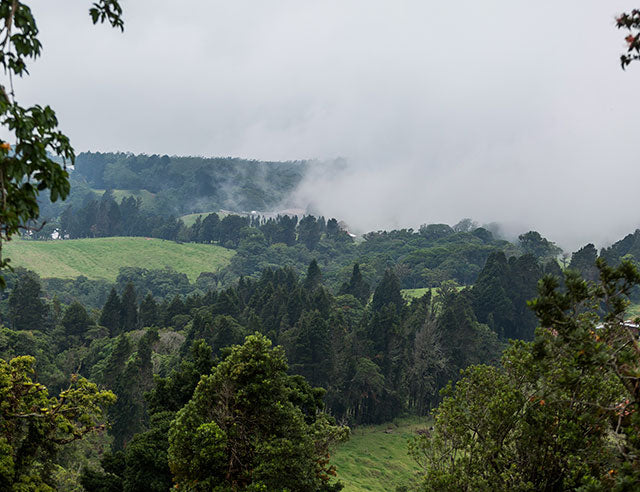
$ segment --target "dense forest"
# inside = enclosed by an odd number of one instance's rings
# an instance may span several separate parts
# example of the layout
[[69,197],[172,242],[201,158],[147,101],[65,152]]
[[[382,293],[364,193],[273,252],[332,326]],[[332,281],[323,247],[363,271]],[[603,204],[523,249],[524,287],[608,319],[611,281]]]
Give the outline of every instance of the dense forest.
[[[491,403],[492,393],[469,397],[469,389],[492,377],[497,389],[515,394],[530,387],[559,389],[539,374],[504,375],[499,368],[534,356],[548,341],[537,327],[550,308],[539,298],[532,310],[528,302],[541,294],[555,302],[567,295],[561,310],[569,313],[572,304],[600,295],[598,288],[581,286],[581,278],[594,282],[630,277],[617,295],[636,301],[640,291],[626,267],[640,258],[639,230],[599,252],[589,243],[570,256],[534,230],[511,242],[465,218],[455,225],[431,224],[414,229],[369,232],[357,238],[339,220],[307,215],[206,212],[226,204],[223,198],[188,206],[197,192],[184,183],[210,182],[222,191],[235,182],[234,197],[249,189],[273,192],[262,180],[282,183],[271,204],[280,203],[301,176],[307,163],[266,164],[247,161],[88,153],[80,156],[73,174],[78,188],[65,206],[41,203],[51,215],[48,227],[23,233],[22,241],[50,241],[55,230],[59,241],[120,236],[154,237],[173,242],[222,246],[235,252],[228,266],[201,274],[194,282],[168,265],[164,269],[121,268],[114,284],[106,280],[43,278],[23,267],[4,273],[6,287],[0,295],[0,354],[7,395],[24,394],[4,410],[6,419],[30,406],[41,423],[8,427],[3,438],[12,450],[1,479],[15,489],[32,481],[61,490],[114,491],[167,490],[175,485],[188,490],[340,490],[330,450],[348,437],[349,428],[392,421],[400,416],[436,414],[432,439],[421,433],[410,445],[412,455],[425,471],[414,486],[428,490],[482,490],[475,468],[465,469],[463,476],[437,464],[443,453],[485,457],[486,449],[448,441],[452,432],[465,439],[456,411],[468,404],[494,405],[501,412],[506,399]],[[127,172],[142,174],[147,168],[150,175],[177,175],[164,181],[142,180],[154,199],[129,193],[116,197],[116,188],[133,183]],[[501,474],[500,483],[515,490],[520,482],[545,489],[549,474],[537,475],[530,469],[529,476]],[[532,423],[525,432],[517,423],[505,429],[509,436],[537,432]],[[202,213],[188,224],[173,211]],[[26,389],[35,384],[43,392],[36,398]],[[256,193],[244,205],[258,206]],[[552,315],[545,327],[559,323]],[[605,306],[594,314],[607,316]]]
[[[296,208],[295,190],[313,177],[345,167],[344,160],[265,162],[255,160],[88,152],[77,155],[49,105],[23,106],[13,86],[44,47],[30,6],[18,0],[0,0],[0,63],[7,79],[0,84],[0,111],[3,134],[0,149],[0,489],[15,492],[120,492],[176,490],[198,492],[337,492],[345,487],[334,457],[361,428],[384,424],[390,434],[402,419],[415,419],[404,453],[416,462],[401,482],[360,460],[385,490],[426,492],[519,491],[638,491],[640,486],[640,316],[640,274],[640,229],[600,251],[590,242],[570,255],[533,229],[515,238],[500,237],[499,228],[463,219],[455,225],[425,224],[418,228],[353,234],[348,225],[309,207]],[[398,164],[409,149],[416,156],[422,149],[399,122],[415,123],[414,114],[444,103],[462,153],[444,151],[452,133],[433,133],[422,159],[488,159],[472,147],[479,121],[489,130],[499,119],[504,91],[495,100],[481,76],[467,87],[441,73],[443,89],[432,85],[428,100],[407,92],[407,100],[375,98],[376,119],[392,121],[393,131],[364,130],[385,143],[381,146],[353,131],[357,155],[392,156]],[[305,87],[319,102],[310,110],[287,98],[277,101],[278,119],[261,115],[223,138],[246,140],[263,125],[279,147],[278,126],[300,140],[314,125],[314,113],[330,116],[332,133],[349,126],[341,113],[365,116],[358,93],[379,94],[343,70],[341,85],[357,87],[344,107],[317,87]],[[392,52],[401,87],[385,76],[385,93],[411,90],[407,80],[424,80],[413,61],[404,73],[393,38],[409,38],[412,48],[423,42],[405,18],[401,36],[384,35],[384,57]],[[244,45],[215,67],[220,76],[232,60],[239,73],[253,73],[243,51],[260,60],[260,76],[270,83],[269,65],[290,77],[277,60],[259,56],[250,36],[242,36]],[[614,24],[625,32],[626,51],[619,58],[623,70],[640,58],[640,9],[616,15]],[[107,263],[105,245],[134,244],[136,257],[153,247],[164,267],[141,268],[128,262]],[[125,30],[120,0],[97,0],[88,7],[91,22]],[[72,261],[108,265],[99,275],[89,268],[53,276],[68,265],[43,250],[53,245],[76,248]],[[480,135],[483,147],[519,140],[517,122],[509,117],[510,128]],[[162,6],[140,7],[138,28],[163,26]],[[369,66],[388,70],[385,59],[353,56],[348,63],[371,80]],[[30,248],[22,267],[13,268],[6,245],[13,239]],[[555,129],[563,143],[588,136],[573,117],[572,125]],[[170,11],[174,32],[197,32],[198,23]],[[277,46],[267,31],[281,32],[274,15],[261,24],[259,43]],[[356,52],[335,26],[320,24],[339,44],[341,56]],[[163,35],[181,53],[197,52],[187,37]],[[154,52],[140,47],[134,64],[152,71]],[[556,141],[533,133],[533,142],[547,141],[544,159],[554,163]],[[460,113],[455,106],[457,85],[475,101]],[[515,99],[507,103],[536,122],[542,114]],[[493,117],[474,120],[476,102],[486,99]],[[504,66],[511,66],[530,47],[519,41]],[[112,102],[104,83],[91,88],[92,97]],[[174,56],[170,66],[177,76],[193,69]],[[145,107],[133,105],[117,113],[125,134],[128,114]],[[207,61],[200,57],[195,79],[208,81]],[[188,107],[189,80],[182,78],[180,106]],[[314,52],[314,78],[322,58],[333,59],[330,51]],[[454,41],[451,53],[435,51],[443,61],[460,58]],[[577,63],[569,68],[584,80],[594,78]],[[119,65],[128,66],[112,38],[108,39]],[[87,46],[92,58],[107,63],[98,46]],[[266,91],[249,104],[271,107]],[[465,13],[475,25],[490,25],[471,10]],[[586,11],[579,20],[598,38]],[[117,88],[129,105],[131,92],[124,83]],[[552,99],[542,83],[535,100]],[[541,204],[547,187],[535,190],[535,205]],[[507,14],[534,18],[536,12],[515,10]],[[366,39],[354,24],[348,38]],[[214,107],[198,93],[198,109]],[[481,67],[495,67],[495,59],[479,58]],[[164,118],[173,114],[168,104],[158,104]],[[573,111],[590,115],[583,99]],[[160,55],[165,73],[172,51]],[[471,29],[477,47],[488,41]],[[84,37],[71,30],[75,44],[84,44]],[[610,147],[607,159],[620,162],[619,156]],[[288,9],[286,24],[300,22]],[[514,146],[516,161],[528,150]],[[501,28],[491,17],[492,37]],[[180,251],[167,260],[168,245]],[[300,75],[306,67],[298,60],[294,67]],[[79,79],[77,98],[87,90]],[[545,39],[555,26],[544,23]],[[309,42],[298,32],[295,44]],[[247,110],[232,106],[233,117]],[[482,180],[495,177],[482,168]],[[223,60],[207,48],[213,62]],[[89,73],[97,67],[85,58]],[[384,443],[385,460],[393,455]]]
[[[23,268],[6,275],[7,286],[0,302],[3,322],[0,338],[0,356],[6,360],[20,360],[25,379],[31,370],[51,394],[65,394],[70,375],[87,385],[95,385],[95,397],[106,401],[104,413],[94,415],[94,427],[108,425],[103,431],[53,454],[46,461],[39,451],[19,450],[22,469],[18,474],[48,464],[45,481],[61,489],[82,485],[87,490],[167,490],[175,483],[193,483],[196,468],[215,465],[192,455],[197,424],[199,399],[221,398],[223,371],[238,371],[234,364],[276,364],[281,397],[290,402],[289,418],[300,412],[304,425],[323,427],[317,442],[303,445],[327,450],[347,436],[346,426],[388,422],[401,415],[426,415],[441,402],[440,390],[460,377],[460,371],[478,364],[496,367],[509,339],[532,340],[538,321],[526,301],[536,297],[539,281],[545,276],[564,286],[558,247],[534,231],[521,235],[516,244],[494,239],[488,230],[472,226],[428,225],[419,229],[369,233],[356,242],[332,219],[281,216],[274,219],[211,214],[189,226],[178,227],[184,240],[221,243],[238,251],[227,272],[203,273],[195,284],[174,270],[122,269],[115,285],[104,281],[43,279]],[[262,460],[275,460],[265,472],[236,469],[238,482],[249,486],[256,475],[268,488],[278,471],[282,442],[276,442]],[[567,267],[589,279],[598,278],[595,247],[588,245],[573,253]],[[602,251],[600,256],[616,266],[632,259],[637,231]],[[330,462],[309,457],[325,479],[310,485],[295,477],[289,490],[328,490],[335,485]],[[200,477],[202,490],[211,490],[230,482],[207,475]],[[407,287],[428,287],[423,296],[409,300],[401,293]],[[223,424],[216,420],[215,432],[228,437],[229,425],[269,425],[252,422]],[[243,403],[255,409],[274,404],[246,398]],[[245,452],[258,453],[255,442],[236,442]],[[211,377],[211,388],[196,391],[207,377]],[[186,430],[179,436],[167,432],[184,424]],[[121,207],[107,194],[98,201]],[[295,473],[310,473],[302,459]],[[419,459],[421,447],[414,443],[413,452]],[[298,432],[311,436],[310,428],[300,427]],[[136,216],[124,214],[120,224]],[[27,354],[35,360],[13,359]],[[250,432],[272,432],[264,427]]]
[[48,220],[57,218],[67,206],[79,208],[101,195],[104,190],[125,190],[146,198],[145,209],[158,215],[168,216],[223,209],[242,211],[262,210],[269,211],[281,205],[300,182],[311,165],[317,168],[327,164],[319,161],[269,162],[246,160],[235,158],[214,158],[147,155],[142,154],[86,152],[76,156],[74,170],[70,172],[71,194],[64,203],[50,201],[43,197],[41,201],[41,218]]

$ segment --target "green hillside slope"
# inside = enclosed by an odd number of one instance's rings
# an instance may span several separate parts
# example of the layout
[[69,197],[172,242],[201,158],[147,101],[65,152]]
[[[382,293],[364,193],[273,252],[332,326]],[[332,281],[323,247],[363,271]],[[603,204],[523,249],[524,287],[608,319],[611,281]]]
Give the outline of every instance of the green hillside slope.
[[83,275],[91,279],[115,280],[121,267],[132,266],[154,269],[170,266],[179,272],[185,273],[192,282],[204,271],[213,272],[228,264],[235,252],[219,246],[204,244],[181,244],[171,241],[134,237],[114,237],[110,238],[83,239],[59,241],[40,241],[14,240],[4,246],[3,252],[11,261],[13,267],[21,266],[33,270],[42,277],[72,278]]
[[362,492],[366,491],[383,492],[395,492],[396,487],[409,485],[418,469],[416,464],[408,454],[408,440],[414,436],[417,429],[428,427],[429,423],[427,418],[410,418],[408,419],[398,419],[395,424],[386,424],[375,426],[365,426],[354,429],[349,441],[339,446],[332,458],[332,463],[336,465],[338,476],[345,486],[344,492]]

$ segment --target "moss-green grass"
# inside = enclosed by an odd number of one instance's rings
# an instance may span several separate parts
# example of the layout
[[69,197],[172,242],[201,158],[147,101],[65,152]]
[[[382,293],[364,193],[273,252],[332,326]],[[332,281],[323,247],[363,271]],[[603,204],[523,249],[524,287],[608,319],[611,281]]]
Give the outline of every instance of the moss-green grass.
[[338,447],[335,451],[331,462],[336,465],[338,476],[345,486],[344,492],[394,492],[397,486],[409,485],[418,470],[417,465],[408,454],[408,440],[415,435],[415,431],[419,428],[424,428],[431,424],[426,418],[397,419],[396,424],[388,424],[359,427],[353,430],[350,440]]
[[179,272],[185,273],[192,282],[204,271],[215,271],[227,265],[235,252],[231,250],[215,245],[186,243],[184,244],[158,239],[126,237],[46,241],[14,240],[4,246],[3,251],[10,260],[13,267],[21,266],[34,271],[44,278],[73,278],[83,275],[91,279],[105,279],[111,281],[116,279],[120,267],[133,266],[151,269],[159,269],[169,265]]
[[416,289],[403,289],[401,292],[403,296],[406,300],[410,300],[416,298],[420,298],[429,291],[435,292],[436,288],[418,288]]

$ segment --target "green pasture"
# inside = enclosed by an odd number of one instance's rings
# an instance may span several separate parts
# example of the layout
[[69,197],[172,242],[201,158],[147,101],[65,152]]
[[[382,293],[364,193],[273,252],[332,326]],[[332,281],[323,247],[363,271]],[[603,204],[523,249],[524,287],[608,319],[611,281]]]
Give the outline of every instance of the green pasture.
[[371,426],[363,426],[352,430],[351,438],[345,443],[340,445],[335,451],[332,458],[332,463],[336,465],[338,476],[345,486],[344,492],[394,492],[398,486],[409,485],[419,468],[408,454],[408,440],[415,435],[416,430],[431,425],[428,418],[413,418],[398,419],[393,423]]
[[140,237],[111,237],[105,238],[47,241],[14,240],[3,246],[3,252],[11,261],[13,267],[23,267],[34,271],[44,278],[73,278],[83,275],[90,279],[104,279],[115,282],[119,268],[128,266],[152,269],[159,269],[169,266],[180,272],[185,273],[192,282],[203,272],[214,272],[227,265],[235,252],[217,245],[173,242],[164,240]]

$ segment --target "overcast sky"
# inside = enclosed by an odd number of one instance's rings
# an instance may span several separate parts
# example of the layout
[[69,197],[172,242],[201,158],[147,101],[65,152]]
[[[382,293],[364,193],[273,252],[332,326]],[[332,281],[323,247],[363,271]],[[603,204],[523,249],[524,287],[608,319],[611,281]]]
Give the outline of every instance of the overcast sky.
[[618,65],[625,34],[615,28],[615,14],[639,6],[637,1],[599,0],[472,0],[335,0],[180,0],[123,0],[125,33],[91,24],[87,14],[89,0],[31,0],[44,46],[43,57],[31,67],[31,77],[15,84],[18,99],[52,105],[77,150],[124,151],[177,155],[234,156],[262,159],[346,158],[350,167],[338,176],[314,176],[298,191],[301,202],[312,201],[324,214],[344,219],[360,230],[456,221],[464,217],[505,223],[512,233],[533,227],[569,249],[591,240],[600,245],[640,226],[638,200],[639,167],[640,63],[623,72]]

